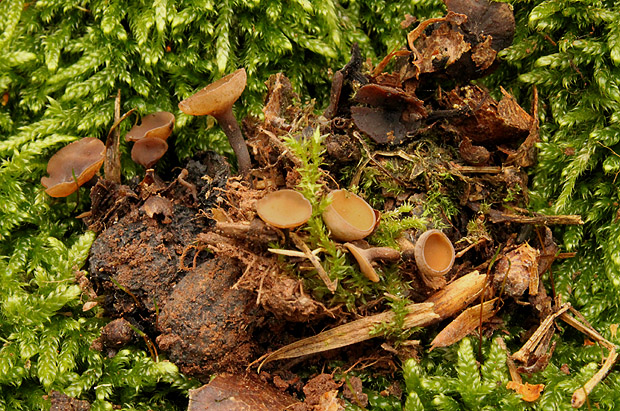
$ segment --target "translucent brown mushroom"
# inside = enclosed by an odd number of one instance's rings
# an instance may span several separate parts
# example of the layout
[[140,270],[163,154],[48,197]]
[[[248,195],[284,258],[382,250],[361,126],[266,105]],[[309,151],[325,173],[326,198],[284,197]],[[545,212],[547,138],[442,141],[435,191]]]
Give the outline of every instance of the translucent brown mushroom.
[[201,115],[210,115],[216,118],[216,119],[227,136],[233,150],[237,157],[239,172],[244,175],[251,168],[251,162],[247,146],[244,140],[240,129],[232,110],[233,105],[240,96],[245,88],[247,79],[245,69],[241,68],[209,85],[188,98],[179,103],[180,110],[187,114],[196,116]]
[[283,189],[268,194],[256,203],[256,209],[257,213],[261,219],[270,225],[279,228],[292,228],[297,227],[307,222],[311,216],[312,212],[312,207],[310,202],[300,193],[294,190],[287,189]]
[[145,137],[135,142],[131,152],[131,156],[132,160],[148,169],[152,168],[166,152],[168,148],[166,141],[155,137]]
[[163,112],[158,112],[147,115],[142,118],[141,124],[134,126],[125,136],[126,140],[135,142],[143,138],[150,137],[155,137],[166,141],[174,129],[175,117],[171,112],[161,111]]
[[41,178],[41,183],[46,189],[46,193],[53,197],[65,197],[76,191],[81,186],[90,180],[96,174],[103,164],[105,155],[105,144],[97,138],[87,137],[71,143],[61,149],[51,157],[48,163],[47,170],[49,177],[45,176]]
[[370,280],[373,282],[379,282],[379,277],[372,263],[378,260],[395,262],[400,259],[400,252],[394,249],[387,247],[371,247],[365,249],[351,243],[345,243],[344,245],[355,258],[360,267],[360,271]]
[[340,241],[353,241],[363,239],[374,231],[378,221],[378,213],[363,199],[355,194],[345,190],[336,190],[329,194],[331,202],[322,215],[323,220],[330,231],[333,238]]
[[454,264],[455,256],[453,245],[447,236],[439,230],[433,229],[424,232],[417,240],[414,253],[417,266],[423,276],[432,277],[442,276],[448,273]]

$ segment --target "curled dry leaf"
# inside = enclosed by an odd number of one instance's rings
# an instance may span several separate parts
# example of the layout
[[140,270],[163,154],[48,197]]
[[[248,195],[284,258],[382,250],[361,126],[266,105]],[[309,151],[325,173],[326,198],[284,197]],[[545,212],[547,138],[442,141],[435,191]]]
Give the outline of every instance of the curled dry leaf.
[[514,381],[508,382],[506,387],[513,390],[517,393],[522,395],[522,399],[528,402],[532,402],[536,401],[539,397],[544,388],[544,384],[537,384],[533,385],[528,383],[521,383]]
[[485,90],[477,86],[467,86],[456,88],[445,94],[442,104],[446,109],[468,109],[472,114],[453,119],[450,124],[463,137],[469,138],[473,143],[503,142],[509,140],[519,140],[528,136],[533,120],[531,116],[522,108],[518,104],[515,99],[504,90],[503,98],[498,102]]

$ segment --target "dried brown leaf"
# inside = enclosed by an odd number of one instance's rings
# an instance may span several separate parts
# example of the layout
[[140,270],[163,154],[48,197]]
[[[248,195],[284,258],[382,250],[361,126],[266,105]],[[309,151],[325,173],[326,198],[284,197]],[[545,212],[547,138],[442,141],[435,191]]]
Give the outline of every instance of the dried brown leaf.
[[459,341],[470,333],[479,326],[481,321],[484,322],[494,315],[495,311],[495,303],[497,298],[469,308],[464,311],[442,330],[434,339],[431,343],[430,351],[437,347],[444,347],[449,346]]
[[[395,312],[390,311],[363,318],[320,333],[314,336],[294,342],[260,358],[255,362],[260,362],[261,366],[268,362],[318,353],[358,343],[375,337],[372,332],[377,325],[388,323],[394,320]],[[438,320],[439,316],[433,312],[433,304],[427,303],[419,303],[406,306],[408,313],[405,317],[402,329],[407,329],[418,326],[425,326]]]

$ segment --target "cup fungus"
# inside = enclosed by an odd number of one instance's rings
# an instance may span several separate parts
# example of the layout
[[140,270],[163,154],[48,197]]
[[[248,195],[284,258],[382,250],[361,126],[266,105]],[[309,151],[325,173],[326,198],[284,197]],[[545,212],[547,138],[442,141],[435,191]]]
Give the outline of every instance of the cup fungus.
[[294,190],[287,189],[283,189],[268,194],[256,203],[256,209],[260,218],[268,224],[278,228],[293,228],[301,225],[308,221],[312,213],[312,207],[310,202],[300,193]]
[[100,140],[95,138],[87,137],[71,143],[61,149],[51,157],[48,163],[47,170],[49,177],[45,176],[41,178],[41,183],[46,189],[46,193],[53,197],[65,197],[73,193],[81,186],[90,180],[97,172],[103,164],[105,156],[105,144]]
[[354,244],[347,242],[344,245],[355,258],[359,265],[361,271],[367,278],[373,282],[378,282],[379,278],[372,264],[375,260],[390,261],[394,262],[400,260],[400,254],[397,250],[387,247],[373,247],[365,249],[357,246]]
[[346,190],[341,189],[330,193],[331,202],[322,215],[322,217],[333,238],[340,241],[353,241],[362,239],[369,235],[375,228],[378,220],[378,216],[373,209],[367,202],[357,195]]
[[152,168],[168,149],[168,145],[165,140],[154,137],[145,137],[135,142],[131,152],[131,156],[132,160],[148,169]]
[[455,258],[455,252],[452,243],[445,234],[438,230],[433,229],[424,232],[417,240],[414,253],[417,266],[423,275],[430,277],[443,276],[452,268]]
[[150,137],[154,137],[166,140],[171,134],[174,127],[175,119],[174,115],[169,112],[163,111],[150,114],[143,117],[140,125],[135,125],[125,136],[126,140],[135,142],[143,138]]
[[211,84],[179,103],[180,110],[189,115],[210,115],[216,118],[221,127],[227,136],[237,158],[239,170],[241,174],[245,174],[251,167],[251,162],[247,146],[244,140],[240,129],[232,110],[232,106],[242,93],[245,88],[247,79],[245,69],[241,68]]

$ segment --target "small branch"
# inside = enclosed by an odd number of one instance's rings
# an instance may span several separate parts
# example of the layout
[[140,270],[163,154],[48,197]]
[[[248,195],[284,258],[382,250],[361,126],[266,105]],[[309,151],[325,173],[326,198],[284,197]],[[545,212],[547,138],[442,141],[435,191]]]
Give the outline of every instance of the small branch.
[[502,167],[498,166],[467,166],[461,165],[454,163],[449,164],[457,171],[463,174],[497,174],[502,172]]
[[309,259],[312,264],[316,269],[321,279],[325,284],[330,292],[334,293],[337,287],[338,281],[332,281],[318,259],[309,248],[301,238],[295,233],[291,232],[290,237],[298,248],[303,251],[305,257]]
[[553,325],[554,320],[565,312],[570,308],[570,304],[567,303],[561,307],[558,311],[545,318],[534,333],[523,346],[520,350],[513,354],[512,358],[523,363],[527,363],[528,358],[545,336],[547,332]]
[[[306,253],[298,251],[292,250],[280,249],[268,248],[267,252],[268,251],[275,254],[287,256],[292,257],[307,258],[307,257]],[[313,249],[311,253],[316,256],[316,255],[325,250],[322,248],[318,248],[314,250]]]
[[491,222],[496,223],[510,222],[512,223],[531,224],[554,225],[583,225],[584,223],[580,215],[544,215],[526,216],[504,213],[497,210],[490,209],[487,213],[489,215]]
[[585,402],[588,396],[593,389],[609,372],[611,368],[614,364],[616,360],[618,355],[616,352],[615,348],[612,348],[605,362],[601,368],[585,385],[574,392],[571,400],[571,404],[573,408],[578,408],[582,406]]

